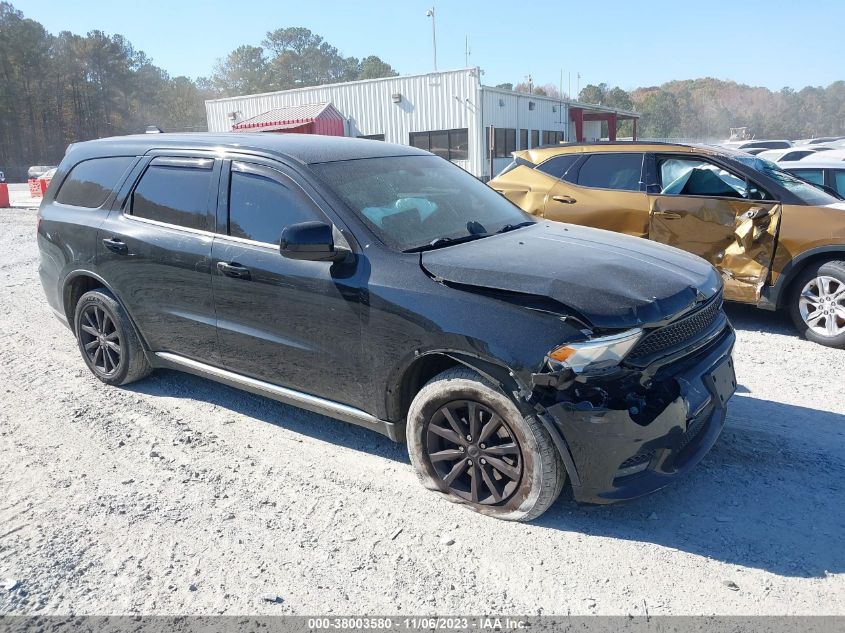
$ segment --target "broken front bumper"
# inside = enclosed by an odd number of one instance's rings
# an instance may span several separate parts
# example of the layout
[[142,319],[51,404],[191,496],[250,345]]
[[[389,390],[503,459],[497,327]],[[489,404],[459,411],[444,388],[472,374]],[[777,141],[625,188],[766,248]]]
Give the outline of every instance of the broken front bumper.
[[633,420],[631,410],[588,406],[580,407],[570,402],[557,403],[546,409],[565,439],[569,454],[563,458],[568,463],[574,498],[580,502],[604,504],[637,497],[662,488],[694,467],[715,443],[724,425],[727,399],[733,394],[736,386],[731,355],[735,339],[733,331],[728,325],[719,337],[693,355],[662,368],[654,375],[654,382],[671,382],[678,395],[655,417],[646,423]]

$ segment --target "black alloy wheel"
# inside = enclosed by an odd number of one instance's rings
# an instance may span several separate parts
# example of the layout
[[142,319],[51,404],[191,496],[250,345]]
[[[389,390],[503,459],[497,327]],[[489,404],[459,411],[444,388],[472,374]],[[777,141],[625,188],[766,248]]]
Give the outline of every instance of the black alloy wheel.
[[435,411],[428,423],[426,431],[426,454],[442,484],[451,494],[471,502],[483,505],[494,505],[507,501],[519,487],[523,468],[522,452],[514,434],[503,418],[486,406],[473,400],[456,400],[447,403]]
[[98,288],[84,293],[75,306],[73,324],[80,352],[87,366],[98,379],[107,384],[115,386],[127,384],[143,378],[153,371],[141,342],[126,311],[113,295],[106,288]]
[[90,304],[85,307],[80,316],[80,335],[81,345],[93,368],[104,376],[110,376],[116,371],[120,364],[121,358],[121,341],[119,332],[113,319],[102,307],[96,304]]

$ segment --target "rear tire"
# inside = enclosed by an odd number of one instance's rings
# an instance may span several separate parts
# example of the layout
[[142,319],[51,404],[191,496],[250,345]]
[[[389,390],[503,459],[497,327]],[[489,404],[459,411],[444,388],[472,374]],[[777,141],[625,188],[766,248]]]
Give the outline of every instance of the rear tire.
[[834,348],[845,348],[845,261],[828,261],[806,267],[794,282],[790,293],[788,310],[797,330],[808,340]]
[[523,415],[506,395],[468,368],[461,367],[450,369],[436,376],[423,387],[412,402],[407,419],[407,436],[409,456],[423,485],[453,502],[463,504],[475,511],[504,520],[528,521],[538,517],[552,505],[562,490],[566,477],[565,469],[554,443],[548,432],[536,417]]
[[115,386],[128,384],[146,377],[152,370],[139,339],[125,310],[112,294],[103,287],[85,293],[78,301],[75,312],[74,330],[83,359],[93,374],[104,383]]

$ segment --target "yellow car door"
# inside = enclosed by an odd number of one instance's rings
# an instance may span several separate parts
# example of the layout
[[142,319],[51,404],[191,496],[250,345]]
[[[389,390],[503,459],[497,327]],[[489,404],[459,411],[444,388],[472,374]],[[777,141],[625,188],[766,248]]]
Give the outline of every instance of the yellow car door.
[[642,185],[643,152],[603,152],[589,154],[567,171],[563,179],[557,180],[545,199],[544,215],[547,219],[584,225],[628,234],[639,237],[647,237],[649,222],[648,198]]
[[570,167],[580,159],[581,154],[566,154],[553,157],[537,165],[526,159],[527,152],[518,152],[514,154],[515,160],[509,167],[488,183],[495,190],[526,212],[539,217],[544,217],[546,202],[551,191]]
[[725,299],[757,304],[763,286],[768,278],[774,254],[781,214],[781,204],[743,176],[734,174],[718,164],[697,157],[666,155],[657,155],[655,164],[660,193],[648,193],[650,216],[648,234],[650,239],[686,250],[708,260],[722,275],[725,285]]

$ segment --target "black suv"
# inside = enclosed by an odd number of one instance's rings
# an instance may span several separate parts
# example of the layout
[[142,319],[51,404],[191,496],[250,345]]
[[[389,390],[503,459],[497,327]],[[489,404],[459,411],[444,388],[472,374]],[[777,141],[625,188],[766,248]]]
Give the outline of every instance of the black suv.
[[550,507],[568,478],[577,501],[606,503],[654,491],[695,465],[717,440],[735,384],[731,355],[735,337],[722,309],[721,279],[706,261],[673,248],[591,228],[536,221],[460,168],[416,148],[358,139],[291,135],[137,135],[72,145],[43,199],[39,220],[40,275],[49,304],[76,336],[83,359],[94,374],[108,385],[124,385],[163,367],[189,372],[378,431],[397,441],[407,440],[411,460],[425,485],[480,512],[507,519],[529,520]]

